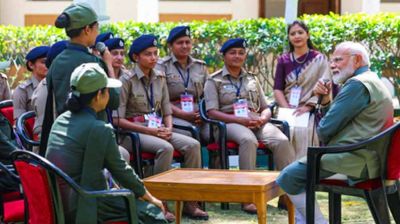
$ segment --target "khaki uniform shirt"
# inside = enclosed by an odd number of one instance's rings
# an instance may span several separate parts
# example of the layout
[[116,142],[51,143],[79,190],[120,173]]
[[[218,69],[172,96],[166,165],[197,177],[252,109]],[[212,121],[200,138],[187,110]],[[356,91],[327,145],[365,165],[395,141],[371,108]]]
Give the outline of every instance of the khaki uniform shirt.
[[9,85],[7,79],[8,79],[6,74],[0,73],[0,101],[6,100],[10,99],[10,90]]
[[[189,60],[186,69],[182,69],[178,61],[175,56],[172,54],[159,60],[156,69],[157,69],[165,73],[166,77],[170,100],[174,105],[180,108],[180,99],[181,95],[185,93],[185,83],[189,74],[189,79],[187,89],[187,93],[193,95],[195,104],[194,105],[195,110],[199,109],[198,108],[197,104],[203,95],[203,91],[204,85],[208,76],[207,68],[205,62],[201,60],[193,58],[189,55]],[[181,78],[181,73],[184,79]]]
[[[124,118],[130,118],[135,116],[148,114],[153,112],[146,94],[146,89],[150,98],[151,96],[150,85],[153,84],[153,96],[154,108],[156,112],[161,113],[162,116],[171,115],[172,113],[171,107],[169,103],[169,98],[167,86],[165,77],[164,73],[153,69],[151,73],[150,77],[145,77],[143,73],[137,65],[131,70],[133,71],[123,74],[120,78],[122,84],[120,96],[120,104],[118,110],[119,117]],[[143,80],[146,86],[145,88],[141,80]]]
[[[206,107],[207,111],[213,109],[219,110],[226,113],[233,113],[233,105],[237,99],[236,95],[237,89],[235,86],[240,87],[240,79],[242,79],[242,85],[240,89],[239,98],[247,100],[249,110],[252,112],[259,113],[268,107],[267,103],[265,99],[263,91],[260,84],[254,75],[249,73],[242,69],[240,76],[237,79],[231,76],[224,65],[223,69],[218,71],[213,74],[208,79],[205,85],[204,92],[204,96],[206,103]],[[230,77],[231,81],[227,78]]]
[[34,109],[32,105],[31,106],[32,95],[34,91],[37,87],[39,83],[39,82],[36,78],[32,77],[31,78],[27,80],[23,83],[17,86],[18,87],[14,90],[12,98],[13,98],[14,115],[14,119],[17,119],[19,116],[28,111],[33,111]]
[[32,95],[32,105],[36,114],[36,117],[33,131],[35,135],[36,134],[40,134],[41,132],[41,128],[43,121],[46,103],[48,91],[47,88],[47,84],[46,79],[43,79],[34,91]]

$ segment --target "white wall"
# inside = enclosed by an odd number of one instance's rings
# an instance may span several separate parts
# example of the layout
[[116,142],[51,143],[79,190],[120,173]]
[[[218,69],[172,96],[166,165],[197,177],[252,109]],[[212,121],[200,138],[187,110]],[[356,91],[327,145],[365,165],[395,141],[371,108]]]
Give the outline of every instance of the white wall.
[[230,1],[206,1],[202,2],[190,1],[159,1],[159,13],[174,14],[180,14],[178,13],[185,14],[232,14],[232,6]]
[[137,13],[138,5],[137,7],[138,3],[139,0],[107,0],[106,4],[108,17],[109,15],[110,17],[110,21],[113,22],[120,21],[133,20],[137,20],[138,16],[138,11]]
[[24,14],[59,14],[66,7],[72,2],[70,1],[37,1],[15,0],[0,0],[0,23],[5,25],[9,25],[24,26]]
[[341,3],[341,14],[346,14],[363,12],[371,14],[380,12],[380,0],[342,0]]
[[396,13],[400,12],[400,3],[381,3],[380,7],[380,11],[383,12],[396,12]]
[[257,0],[244,0],[246,1],[240,0],[231,0],[232,8],[232,19],[243,19],[254,18],[258,18],[259,14],[259,1]]

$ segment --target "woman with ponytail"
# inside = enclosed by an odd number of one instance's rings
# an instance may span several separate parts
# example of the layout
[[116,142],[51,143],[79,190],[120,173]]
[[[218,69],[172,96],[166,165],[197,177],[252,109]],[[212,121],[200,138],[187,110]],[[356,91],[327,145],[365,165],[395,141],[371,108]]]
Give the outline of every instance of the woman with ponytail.
[[[48,134],[54,119],[67,109],[66,105],[69,89],[69,81],[72,73],[75,68],[84,63],[97,63],[105,70],[108,77],[114,78],[112,66],[112,57],[110,53],[107,49],[103,52],[101,58],[92,54],[90,47],[94,45],[97,36],[99,32],[98,16],[95,12],[89,5],[82,3],[73,4],[65,9],[57,18],[55,22],[55,27],[65,29],[67,35],[70,39],[64,51],[54,59],[49,69],[46,79],[49,93],[47,98],[46,107],[42,130],[40,154],[44,155],[46,148]],[[111,109],[117,109],[119,104],[119,95],[114,89],[110,89],[110,99],[107,108]],[[105,121],[108,119],[104,110],[99,112],[99,118]]]
[[[70,84],[71,92],[67,101],[68,110],[59,116],[55,121],[50,132],[46,157],[48,159],[70,176],[74,180],[87,190],[107,190],[107,182],[102,170],[107,169],[118,183],[124,188],[130,189],[140,200],[136,200],[136,208],[139,219],[139,223],[166,223],[162,210],[164,209],[161,202],[150,194],[132,168],[121,158],[112,126],[97,118],[99,113],[104,110],[109,100],[109,90],[121,87],[122,83],[118,80],[108,78],[104,70],[96,63],[87,63],[79,66],[72,73]],[[60,191],[64,206],[65,223],[104,223],[110,221],[128,221],[128,212],[123,198],[99,198],[95,200],[85,199],[80,197],[63,184],[60,184]]]

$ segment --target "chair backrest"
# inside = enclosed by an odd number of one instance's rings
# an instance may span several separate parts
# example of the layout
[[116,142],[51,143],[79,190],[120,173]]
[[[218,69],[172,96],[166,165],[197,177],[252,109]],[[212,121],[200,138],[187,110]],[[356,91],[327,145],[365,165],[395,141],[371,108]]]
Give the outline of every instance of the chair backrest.
[[48,161],[31,152],[23,150],[19,150],[12,153],[13,163],[19,175],[28,206],[29,222],[31,224],[47,224],[64,223],[64,217],[60,194],[59,192],[55,173],[62,172]]
[[37,141],[38,137],[33,135],[33,131],[35,120],[36,115],[34,111],[24,112],[17,120],[16,125],[16,132],[23,145],[25,149],[32,150],[32,146],[39,146],[39,141]]
[[13,112],[13,105],[12,100],[5,100],[0,102],[0,113],[1,113],[5,116],[12,126],[14,125]]
[[392,135],[388,153],[387,158],[387,165],[386,178],[389,180],[396,180],[400,179],[400,164],[399,160],[400,156],[400,122],[397,122],[395,128],[394,132]]

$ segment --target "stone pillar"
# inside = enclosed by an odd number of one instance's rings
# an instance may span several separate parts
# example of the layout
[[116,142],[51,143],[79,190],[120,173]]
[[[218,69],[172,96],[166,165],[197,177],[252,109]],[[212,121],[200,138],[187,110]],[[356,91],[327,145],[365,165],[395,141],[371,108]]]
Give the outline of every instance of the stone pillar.
[[289,24],[296,20],[298,15],[297,16],[298,10],[298,0],[286,0],[285,9],[285,20],[286,24]]

